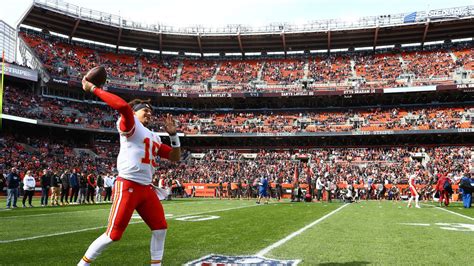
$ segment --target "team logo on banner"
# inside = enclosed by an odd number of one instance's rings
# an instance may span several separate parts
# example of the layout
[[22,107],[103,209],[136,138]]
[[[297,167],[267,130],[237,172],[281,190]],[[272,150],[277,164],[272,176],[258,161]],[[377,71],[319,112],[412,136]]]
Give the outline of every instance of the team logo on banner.
[[218,265],[254,265],[277,266],[292,266],[297,265],[301,260],[285,260],[271,259],[259,256],[254,255],[242,256],[236,256],[218,255],[210,254],[194,261],[189,262],[184,265],[191,266]]

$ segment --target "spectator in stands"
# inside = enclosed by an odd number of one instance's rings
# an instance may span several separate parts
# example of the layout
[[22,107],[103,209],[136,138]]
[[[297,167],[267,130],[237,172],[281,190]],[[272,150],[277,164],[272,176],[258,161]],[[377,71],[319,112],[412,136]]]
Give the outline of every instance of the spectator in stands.
[[[292,113],[266,113],[258,114],[254,113],[200,114],[193,114],[187,113],[178,115],[179,125],[179,130],[188,133],[196,134],[221,133],[258,133],[291,132],[350,131],[368,131],[389,129],[394,130],[418,130],[468,128],[472,127],[467,108],[452,108],[432,107],[434,108],[384,109],[369,109],[357,112],[350,110],[343,112],[307,112],[303,115]],[[15,88],[7,88],[5,96],[5,113],[51,122],[57,124],[67,124],[97,128],[114,128],[113,117],[113,112],[105,107],[87,104],[85,105],[74,102],[68,102],[67,107],[75,109],[74,115],[69,111],[63,111],[65,104],[63,100],[40,97],[30,92]],[[152,119],[157,131],[161,125],[161,121],[166,114],[161,114]],[[312,121],[307,123],[299,123],[301,118]],[[203,118],[211,120],[203,124]],[[51,112],[52,108],[58,112]]]
[[258,191],[259,189],[259,194],[258,199],[256,203],[259,204],[261,203],[262,198],[265,198],[265,204],[268,204],[269,202],[269,196],[267,192],[268,186],[268,180],[266,176],[262,176],[259,181],[259,186]]
[[321,176],[318,176],[317,180],[316,181],[316,187],[317,193],[316,198],[317,196],[317,201],[322,201],[322,196],[324,184],[323,184]]
[[7,176],[6,183],[7,181],[7,195],[8,193],[7,199],[6,208],[9,209],[12,207],[17,209],[17,201],[19,194],[20,178],[15,167],[13,167],[10,172]]
[[[274,184],[275,182],[275,189],[276,199],[277,201],[281,201],[281,200],[283,193],[282,185],[283,181],[281,175],[280,175],[275,179]],[[251,187],[249,184],[249,189],[251,189]]]
[[26,199],[28,199],[28,204],[29,207],[33,207],[32,203],[32,199],[35,191],[36,181],[34,177],[32,175],[32,171],[30,170],[28,170],[25,175],[24,180],[23,178],[24,190],[24,194],[22,204],[23,208],[27,207],[26,206]]
[[300,183],[299,179],[295,177],[292,182],[292,188],[293,188],[291,201],[294,202],[292,201],[300,202],[301,200],[302,193],[301,192]]
[[6,182],[3,172],[3,169],[0,169],[0,195],[2,194],[5,186]]
[[326,182],[325,189],[327,193],[327,200],[328,202],[332,202],[332,200],[333,192],[332,194],[334,184],[333,183],[333,178],[328,178]]
[[470,177],[470,173],[465,173],[463,177],[461,179],[459,186],[462,193],[463,204],[464,208],[471,208],[472,200],[472,194],[474,191],[474,187],[470,184],[474,182]]
[[51,178],[52,176],[50,172],[46,169],[43,170],[43,175],[41,176],[40,181],[42,191],[41,200],[41,206],[43,207],[48,206],[49,191],[51,186]]
[[378,185],[377,183],[376,198],[379,200],[385,199],[385,194],[386,190],[385,185],[384,183],[379,183]]
[[232,184],[230,180],[228,181],[227,182],[226,186],[227,198],[230,200],[232,197]]
[[450,193],[449,189],[451,181],[446,175],[442,174],[438,174],[438,180],[437,184],[436,189],[439,193],[439,204],[441,208],[444,201],[444,206],[448,207],[447,206],[449,205],[449,201]]
[[343,194],[343,198],[344,202],[349,203],[351,203],[355,201],[355,197],[354,188],[352,185],[348,185],[344,193]]
[[[471,157],[471,147],[456,146],[454,147],[437,146],[429,147],[341,148],[312,149],[304,151],[276,151],[268,150],[254,151],[259,154],[255,160],[240,160],[240,153],[234,150],[218,150],[200,151],[206,154],[200,161],[190,158],[180,166],[163,163],[158,171],[159,175],[169,176],[171,181],[183,176],[183,183],[194,181],[209,183],[215,182],[216,177],[223,177],[224,182],[228,182],[231,178],[239,178],[251,184],[254,176],[268,175],[269,180],[275,180],[274,173],[281,173],[283,185],[291,175],[293,164],[290,158],[295,152],[304,152],[313,155],[316,175],[322,175],[318,171],[331,173],[330,180],[337,184],[345,183],[353,185],[354,189],[370,182],[377,184],[381,183],[384,179],[394,183],[407,182],[400,176],[406,176],[407,171],[412,168],[412,154],[423,152],[430,158],[424,169],[425,173],[420,178],[420,185],[426,185],[437,184],[433,180],[436,172],[444,171],[454,173],[461,167],[469,165]],[[42,169],[49,166],[54,170],[62,171],[72,166],[96,173],[96,166],[105,169],[114,169],[114,164],[113,160],[101,158],[91,160],[86,157],[68,156],[74,147],[84,147],[81,143],[67,142],[58,142],[52,139],[32,138],[23,140],[21,135],[13,137],[5,134],[5,145],[0,151],[8,156],[4,163],[5,167],[15,166],[10,162],[18,162],[17,169]],[[107,147],[115,145],[105,144],[96,142],[93,150],[102,150],[96,154],[103,154],[107,157],[113,157],[118,151]],[[19,143],[27,143],[35,149],[32,153],[24,151]],[[300,178],[301,183],[306,177],[303,173]],[[6,158],[0,156],[0,163]],[[359,193],[365,196],[367,193]]]
[[113,176],[109,174],[108,176],[107,174],[104,180],[104,184],[105,192],[104,201],[106,202],[110,202],[111,200],[112,188],[114,185],[114,178]]
[[400,201],[400,189],[395,185],[393,185],[389,191],[390,198],[389,199],[389,200],[393,200]]
[[87,204],[95,204],[95,193],[97,185],[97,183],[96,178],[94,174],[89,174],[87,177],[87,194],[86,198]]
[[[206,82],[213,78],[220,83],[240,84],[238,86],[224,87],[225,91],[252,91],[273,90],[272,84],[293,86],[289,89],[280,89],[280,91],[288,90],[297,91],[334,87],[343,89],[360,88],[379,88],[452,82],[451,74],[459,67],[470,69],[473,56],[471,43],[452,44],[428,48],[424,46],[419,50],[411,48],[403,52],[395,50],[370,53],[361,51],[344,54],[334,53],[315,56],[308,60],[303,57],[283,59],[263,58],[256,60],[197,60],[169,58],[146,53],[134,54],[121,53],[116,54],[105,51],[98,47],[88,48],[84,43],[77,45],[53,36],[46,37],[40,34],[21,32],[22,37],[37,55],[51,75],[75,79],[84,74],[89,69],[99,64],[105,66],[115,86],[126,86],[130,89],[143,89],[153,91],[164,91],[177,90],[175,84],[180,86],[179,91],[190,91],[202,92],[207,91]],[[258,77],[258,72],[262,73],[260,79],[268,84],[268,88],[253,88],[247,84]],[[314,80],[313,86],[301,86],[301,81],[304,77]],[[138,76],[144,77],[145,86],[138,86]],[[350,77],[364,79],[357,82],[349,82]],[[180,65],[183,65],[179,80],[177,73]],[[407,79],[400,78],[405,73],[411,77]],[[141,65],[140,74],[135,70]]]
[[371,199],[373,194],[374,194],[375,188],[374,181],[372,177],[370,177],[372,176],[368,177],[367,182],[367,187],[366,200],[367,200]]
[[223,186],[223,182],[222,177],[218,179],[218,183],[216,191],[216,197],[220,199],[221,201],[223,197],[223,190],[224,190]]
[[51,205],[54,206],[59,206],[60,190],[61,182],[59,174],[58,176],[58,171],[54,171],[52,175],[51,176]]
[[[65,205],[64,204],[68,205],[70,203],[68,202],[69,192],[70,187],[69,180],[69,171],[67,170],[65,170],[61,176],[60,179],[61,183],[61,205]],[[65,199],[65,204],[64,202]]]
[[71,187],[71,193],[69,201],[72,204],[77,204],[77,199],[79,191],[79,180],[78,176],[77,171],[74,167],[72,171],[72,172],[69,176],[69,183]]
[[95,193],[95,202],[100,203],[102,203],[102,196],[104,189],[104,181],[103,174],[101,174],[97,176],[96,184],[97,182]]
[[243,191],[242,180],[241,178],[237,178],[236,186],[236,190],[235,195],[236,199],[238,199],[242,200],[243,196]]
[[88,188],[87,178],[84,171],[83,171],[78,175],[79,183],[79,204],[85,204],[87,193],[87,186]]

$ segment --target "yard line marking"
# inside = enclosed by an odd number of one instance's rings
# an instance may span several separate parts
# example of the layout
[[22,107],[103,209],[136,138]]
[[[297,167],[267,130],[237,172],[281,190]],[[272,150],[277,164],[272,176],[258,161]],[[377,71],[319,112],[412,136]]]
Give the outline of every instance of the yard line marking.
[[24,215],[10,216],[0,217],[0,219],[18,218],[29,217],[33,217],[46,216],[63,214],[78,213],[85,212],[98,211],[109,210],[108,208],[106,209],[102,209],[84,210],[79,211],[63,212],[55,212],[42,214]]
[[328,218],[342,209],[349,205],[350,204],[344,204],[342,206],[318,219],[307,225],[297,231],[292,233],[284,238],[273,244],[256,253],[256,256],[260,256],[262,257],[267,253],[274,249],[275,248],[280,246],[287,242],[293,238],[299,235],[308,229]]
[[406,225],[421,226],[430,226],[430,224],[422,223],[398,223],[402,225]]
[[170,218],[171,219],[173,219],[187,216],[192,215],[200,215],[210,213],[218,212],[223,211],[234,210],[246,208],[252,207],[265,206],[263,205],[246,205],[248,206],[243,206],[231,208],[222,209],[218,210],[214,210],[197,213],[186,214],[182,215],[175,216]]
[[[37,236],[23,238],[8,240],[0,240],[0,244],[15,242],[29,240],[54,236],[70,234],[88,231],[100,229],[105,228],[107,228],[107,225],[103,226],[96,227],[88,228],[87,228],[76,230],[50,234]],[[253,207],[262,206],[266,206],[264,205],[249,205],[245,206],[241,206],[239,207],[222,209],[203,212],[197,213],[193,213],[182,215],[176,216],[169,219],[171,219],[188,216],[191,215],[199,215],[208,213],[225,211]],[[142,223],[145,221],[138,221],[134,222],[130,222],[129,224],[135,224]]]

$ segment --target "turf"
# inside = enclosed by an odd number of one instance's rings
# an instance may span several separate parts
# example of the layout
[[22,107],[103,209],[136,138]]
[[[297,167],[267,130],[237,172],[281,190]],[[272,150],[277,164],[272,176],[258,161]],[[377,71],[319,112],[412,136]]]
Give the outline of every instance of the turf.
[[[405,203],[382,202],[370,201],[345,206],[319,223],[265,254],[268,258],[301,259],[301,265],[378,264],[473,264],[472,258],[464,255],[471,253],[474,230],[456,231],[443,229],[435,223],[453,223],[474,224],[474,209],[462,209],[457,203],[447,209],[473,218],[469,219],[439,209],[429,205],[423,205],[423,209],[407,209]],[[228,255],[252,255],[342,206],[342,203],[272,203],[268,205],[256,205],[254,201],[193,199],[162,202],[169,219],[164,260],[164,265],[180,265],[212,253]],[[91,242],[104,231],[109,211],[110,204],[96,205],[17,209],[9,211],[0,211],[0,264],[61,265],[73,265],[80,259]],[[149,261],[149,251],[150,231],[140,219],[133,219],[121,241],[115,243],[99,257],[94,265],[146,265]],[[177,220],[190,215],[199,216],[218,216],[218,219],[194,222]],[[421,223],[430,225],[424,226],[408,225],[402,223]],[[471,243],[471,248],[461,243]],[[19,239],[26,239],[13,242],[5,242]],[[449,229],[452,225],[443,225]]]
[[[474,224],[474,221],[448,213],[430,206],[425,206],[421,209],[407,208],[405,203],[379,202],[363,202],[356,204],[352,204],[317,226],[310,229],[303,235],[272,251],[269,255],[270,257],[299,258],[303,260],[302,265],[340,265],[390,264],[403,265],[420,265],[473,264],[472,256],[465,255],[471,253],[474,236],[474,231],[460,232],[440,229],[435,223],[461,223]],[[404,223],[412,223],[429,224],[429,226],[421,226],[409,225]],[[474,218],[474,212],[469,209],[468,215]],[[472,246],[467,248],[466,243]]]

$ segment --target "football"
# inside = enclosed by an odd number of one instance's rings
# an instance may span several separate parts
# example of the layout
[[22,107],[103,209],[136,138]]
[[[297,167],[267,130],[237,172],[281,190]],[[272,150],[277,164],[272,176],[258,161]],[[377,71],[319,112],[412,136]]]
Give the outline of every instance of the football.
[[102,66],[97,66],[88,71],[88,72],[85,77],[87,81],[88,81],[94,84],[94,85],[98,87],[102,87],[105,83],[107,78],[107,73],[104,67]]

